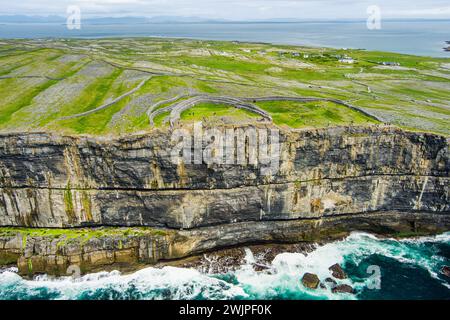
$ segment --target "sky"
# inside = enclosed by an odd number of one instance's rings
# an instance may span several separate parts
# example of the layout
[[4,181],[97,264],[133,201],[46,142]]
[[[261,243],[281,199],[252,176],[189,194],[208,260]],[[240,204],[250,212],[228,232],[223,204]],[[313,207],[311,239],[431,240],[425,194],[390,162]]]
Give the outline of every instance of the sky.
[[0,15],[53,15],[66,16],[67,7],[73,5],[79,6],[83,17],[100,17],[137,16],[141,17],[170,16],[197,17],[215,19],[240,20],[253,20],[283,18],[304,19],[364,19],[368,18],[367,7],[374,5],[379,6],[383,18],[425,18],[450,19],[450,0],[444,0],[20,0],[16,1],[6,0],[0,0]]

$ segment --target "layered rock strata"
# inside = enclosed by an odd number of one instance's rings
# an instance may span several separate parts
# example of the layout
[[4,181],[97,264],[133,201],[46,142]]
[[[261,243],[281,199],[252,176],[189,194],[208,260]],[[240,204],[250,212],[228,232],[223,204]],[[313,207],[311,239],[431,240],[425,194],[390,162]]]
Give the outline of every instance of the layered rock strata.
[[[135,253],[121,254],[134,263],[153,263],[160,260],[179,258],[222,247],[241,245],[246,243],[304,241],[317,236],[322,231],[327,234],[362,229],[368,225],[372,231],[417,230],[416,222],[422,229],[449,230],[449,177],[450,165],[447,138],[431,134],[407,132],[391,127],[339,127],[313,130],[281,130],[279,142],[279,169],[269,176],[262,174],[262,164],[256,163],[240,165],[175,163],[170,157],[175,143],[171,131],[156,130],[146,134],[129,136],[123,138],[73,137],[41,133],[6,134],[0,136],[0,227],[52,228],[145,227],[164,231],[166,236],[144,235],[121,239],[122,245]],[[4,260],[22,259],[20,265],[36,256],[58,262],[36,262],[32,265],[65,265],[73,263],[71,256],[80,262],[92,252],[108,252],[103,264],[119,263],[125,258],[112,258],[112,252],[119,252],[113,238],[92,239],[101,250],[92,250],[77,244],[78,251],[54,245],[46,238],[38,239],[32,250],[10,243],[19,242],[20,233],[8,238],[2,238]],[[147,246],[161,248],[146,257]],[[237,134],[249,127],[227,127]],[[244,147],[245,158],[250,158],[251,148]],[[380,221],[380,216],[392,220]],[[303,230],[312,224],[315,228]],[[262,123],[259,129],[267,129]],[[333,228],[328,227],[333,220]]]

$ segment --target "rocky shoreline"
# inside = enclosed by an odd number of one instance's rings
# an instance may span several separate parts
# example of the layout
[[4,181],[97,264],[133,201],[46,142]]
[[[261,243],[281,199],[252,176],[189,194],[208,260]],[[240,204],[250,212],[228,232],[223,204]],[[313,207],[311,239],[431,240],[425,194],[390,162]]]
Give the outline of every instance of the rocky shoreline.
[[[435,233],[450,230],[449,176],[450,164],[447,138],[433,134],[409,132],[386,126],[368,127],[340,127],[304,130],[280,130],[280,157],[279,170],[270,176],[261,175],[261,165],[173,164],[170,160],[171,132],[162,130],[115,139],[105,138],[61,136],[45,133],[0,134],[0,265],[16,264],[20,274],[30,276],[41,273],[65,275],[71,266],[77,266],[84,273],[116,269],[131,271],[150,265],[191,257],[218,250],[253,245],[312,243],[337,239],[353,231],[366,231],[384,235]],[[228,125],[227,129],[238,131],[247,127]],[[260,128],[275,129],[262,123]],[[244,148],[248,159],[250,148]]]
[[[162,266],[167,265],[195,268],[204,271],[209,268],[219,271],[241,265],[243,260],[243,245],[259,244],[255,251],[261,258],[255,268],[263,268],[280,251],[309,252],[318,244],[343,238],[353,231],[364,231],[382,235],[408,237],[440,233],[450,229],[450,215],[444,214],[388,212],[365,214],[320,219],[245,223],[239,223],[217,227],[209,227],[188,231],[122,228],[79,230],[77,234],[72,230],[42,231],[8,229],[0,234],[0,265],[17,265],[20,275],[31,276],[44,273],[63,277],[75,266],[81,274],[103,271],[120,270],[126,272],[132,272],[150,265]],[[212,253],[216,258],[205,259],[204,253]]]

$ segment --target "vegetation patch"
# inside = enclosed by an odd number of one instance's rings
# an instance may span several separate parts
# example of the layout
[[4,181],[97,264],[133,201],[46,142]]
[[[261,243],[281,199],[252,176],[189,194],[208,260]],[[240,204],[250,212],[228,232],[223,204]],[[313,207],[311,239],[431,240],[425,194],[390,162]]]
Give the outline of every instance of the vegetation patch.
[[257,105],[271,114],[275,123],[279,125],[287,125],[293,128],[316,127],[321,127],[347,125],[370,125],[378,122],[360,112],[350,109],[346,107],[329,102],[312,102],[304,103],[284,101],[275,101],[273,102],[258,102]]
[[[109,227],[91,228],[69,229],[38,228],[24,228],[0,227],[0,237],[12,237],[20,235],[25,239],[31,237],[37,237],[57,239],[74,240],[88,240],[92,238],[123,237],[156,236],[165,236],[169,235],[170,231],[144,227],[124,228],[116,227],[118,228]],[[26,247],[26,242],[23,243]]]
[[201,103],[181,113],[181,118],[183,121],[190,122],[202,121],[203,119],[212,118],[225,118],[232,119],[241,121],[244,120],[254,120],[260,117],[249,111],[236,108],[235,107],[221,104],[205,103]]

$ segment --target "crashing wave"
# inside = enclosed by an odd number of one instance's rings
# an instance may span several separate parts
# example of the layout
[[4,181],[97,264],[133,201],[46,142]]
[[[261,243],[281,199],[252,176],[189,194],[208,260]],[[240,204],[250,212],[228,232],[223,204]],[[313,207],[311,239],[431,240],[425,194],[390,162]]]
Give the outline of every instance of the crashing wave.
[[403,265],[426,270],[432,278],[449,290],[450,286],[439,273],[440,269],[446,262],[447,257],[439,255],[435,245],[450,245],[450,233],[437,236],[403,240],[381,239],[366,233],[352,233],[346,239],[320,246],[310,253],[279,253],[266,271],[258,272],[254,269],[255,258],[248,248],[244,264],[235,271],[224,274],[206,274],[193,269],[166,267],[161,269],[149,268],[127,275],[116,272],[103,272],[87,275],[77,279],[71,277],[55,278],[40,276],[32,280],[22,279],[13,268],[0,271],[0,299],[179,299],[183,300],[202,299],[348,299],[361,298],[361,292],[367,289],[373,279],[368,274],[366,278],[352,275],[341,283],[349,284],[357,291],[356,295],[335,294],[325,287],[314,290],[307,289],[300,283],[301,276],[307,272],[317,274],[322,281],[331,275],[328,267],[336,263],[346,266],[356,266],[366,263],[376,256],[394,260]]

